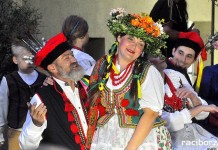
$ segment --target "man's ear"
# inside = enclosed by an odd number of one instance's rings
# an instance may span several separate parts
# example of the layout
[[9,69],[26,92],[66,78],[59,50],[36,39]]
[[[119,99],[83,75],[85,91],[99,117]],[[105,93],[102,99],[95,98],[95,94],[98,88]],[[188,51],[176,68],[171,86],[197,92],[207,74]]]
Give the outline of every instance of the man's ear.
[[174,56],[176,49],[174,47],[172,51],[172,56]]
[[52,73],[53,74],[55,74],[57,72],[57,68],[56,68],[55,64],[51,64],[47,66],[48,71]]
[[17,57],[13,56],[12,59],[15,64],[19,64],[18,63]]

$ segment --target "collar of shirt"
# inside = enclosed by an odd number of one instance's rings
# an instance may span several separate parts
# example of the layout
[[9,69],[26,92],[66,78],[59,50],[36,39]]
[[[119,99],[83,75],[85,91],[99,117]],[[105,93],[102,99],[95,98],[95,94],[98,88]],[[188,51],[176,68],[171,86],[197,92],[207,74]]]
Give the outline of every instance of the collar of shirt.
[[83,51],[81,48],[74,46],[72,46],[73,49],[77,49],[78,50]]
[[32,73],[26,74],[18,71],[18,73],[23,80],[24,81],[29,85],[32,85],[36,80],[38,76],[37,70],[36,72],[35,69]]
[[61,87],[64,86],[69,86],[69,84],[68,83],[58,79],[54,77],[53,78]]

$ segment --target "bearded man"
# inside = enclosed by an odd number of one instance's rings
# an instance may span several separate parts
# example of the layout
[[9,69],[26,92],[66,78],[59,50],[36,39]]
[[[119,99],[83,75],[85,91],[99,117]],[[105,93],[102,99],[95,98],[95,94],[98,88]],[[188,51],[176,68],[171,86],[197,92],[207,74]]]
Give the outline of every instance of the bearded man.
[[23,129],[19,138],[20,145],[21,149],[37,149],[39,146],[44,145],[60,146],[69,149],[85,149],[84,145],[85,143],[87,128],[87,114],[86,110],[84,106],[84,101],[86,98],[86,93],[82,84],[78,81],[84,76],[84,71],[82,67],[78,65],[77,61],[72,53],[70,45],[67,42],[66,38],[63,33],[59,33],[48,41],[44,47],[36,54],[35,60],[35,64],[40,67],[46,70],[52,75],[53,85],[43,86],[33,97],[28,105],[29,109],[26,120],[24,124]]

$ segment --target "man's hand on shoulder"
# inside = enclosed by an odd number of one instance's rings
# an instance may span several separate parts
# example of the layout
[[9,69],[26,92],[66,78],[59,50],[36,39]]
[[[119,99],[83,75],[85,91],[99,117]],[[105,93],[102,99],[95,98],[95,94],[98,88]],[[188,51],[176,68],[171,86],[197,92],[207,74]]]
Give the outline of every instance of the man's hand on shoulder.
[[47,76],[43,83],[44,86],[53,85],[53,81],[54,82],[51,77],[52,76]]

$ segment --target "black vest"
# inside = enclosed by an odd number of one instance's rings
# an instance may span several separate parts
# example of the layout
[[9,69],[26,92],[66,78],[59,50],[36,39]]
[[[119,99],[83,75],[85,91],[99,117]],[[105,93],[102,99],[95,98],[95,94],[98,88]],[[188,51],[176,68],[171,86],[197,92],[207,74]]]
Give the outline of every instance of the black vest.
[[[68,120],[68,116],[66,112],[64,111],[65,105],[63,104],[65,104],[61,96],[55,89],[53,85],[48,85],[50,86],[45,86],[38,91],[37,93],[41,99],[44,104],[46,105],[47,109],[46,117],[47,121],[47,127],[42,134],[43,138],[40,144],[49,144],[53,145],[62,146],[70,149],[71,150],[81,150],[80,145],[75,142],[75,134],[71,132],[71,124]],[[83,98],[80,97],[81,103],[84,113],[87,119],[87,115],[86,111],[84,107]],[[59,85],[55,82],[58,91],[63,92],[63,91]],[[73,113],[74,117],[74,118],[79,117],[77,113]],[[80,89],[79,87],[79,90],[81,96],[81,94]]]
[[25,121],[28,109],[27,104],[28,101],[29,103],[32,97],[35,93],[42,85],[42,84],[46,77],[44,74],[38,72],[38,77],[36,81],[31,85],[26,84],[20,76],[17,71],[13,72],[13,73],[6,75],[6,78],[9,90],[9,103],[8,114],[7,118],[9,127],[16,129],[21,128],[22,128],[23,125]]

